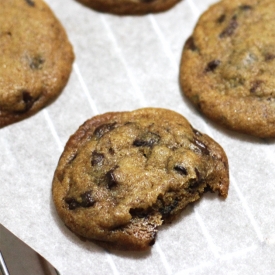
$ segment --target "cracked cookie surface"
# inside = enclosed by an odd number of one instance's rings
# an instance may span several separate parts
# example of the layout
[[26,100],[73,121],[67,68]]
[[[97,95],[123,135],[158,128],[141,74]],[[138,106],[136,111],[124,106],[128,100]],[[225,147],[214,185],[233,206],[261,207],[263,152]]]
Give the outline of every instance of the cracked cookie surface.
[[229,129],[259,137],[275,137],[275,83],[274,79],[275,71],[275,21],[274,16],[275,4],[274,0],[224,0],[210,7],[200,18],[191,37],[186,42],[182,55],[180,75],[180,81],[183,92],[197,107],[206,116]]
[[121,15],[140,15],[144,14],[161,12],[169,9],[179,2],[181,0],[76,0],[79,2],[97,11],[109,13]]
[[104,247],[126,250],[145,250],[154,244],[158,227],[165,222],[172,221],[188,204],[196,201],[206,192],[210,190],[218,192],[223,198],[227,196],[229,182],[227,158],[221,146],[209,137],[194,129],[184,117],[179,114],[169,110],[156,108],[146,108],[128,112],[120,112],[108,113],[96,116],[85,122],[68,141],[60,159],[54,175],[52,190],[53,198],[58,214],[68,228],[78,235],[91,240]]
[[1,53],[0,58],[0,127],[2,127],[26,118],[35,113],[54,100],[60,93],[66,84],[69,77],[74,56],[72,47],[67,38],[65,31],[48,6],[42,0],[6,0],[0,2],[0,49]]

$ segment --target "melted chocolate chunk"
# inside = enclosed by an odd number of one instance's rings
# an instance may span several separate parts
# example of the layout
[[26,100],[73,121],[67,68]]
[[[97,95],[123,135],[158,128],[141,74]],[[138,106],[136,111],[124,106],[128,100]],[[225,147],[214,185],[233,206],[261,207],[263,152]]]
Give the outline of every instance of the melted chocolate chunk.
[[28,5],[33,7],[34,5],[35,7],[35,2],[32,0],[25,0],[25,1]]
[[140,137],[136,138],[134,142],[133,143],[134,146],[140,147],[144,146],[153,148],[152,147],[157,144],[158,144],[160,140],[160,136],[156,134],[151,132],[147,132]]
[[191,51],[195,51],[197,50],[197,46],[195,44],[194,39],[191,35],[187,40],[185,44],[185,48],[191,50]]
[[194,169],[196,174],[197,182],[201,182],[202,178],[200,173],[198,169],[195,167],[195,169]]
[[264,81],[258,80],[257,80],[253,82],[252,85],[250,89],[250,93],[252,93],[252,94],[256,92],[259,87],[260,87],[263,82]]
[[116,122],[113,123],[105,124],[98,126],[95,130],[93,134],[99,139],[100,138],[105,134],[114,129],[116,124]]
[[190,192],[193,193],[195,190],[196,189],[199,187],[202,181],[202,178],[200,173],[198,169],[196,168],[194,169],[196,174],[196,179],[192,179],[190,182],[189,187]]
[[82,207],[87,208],[93,206],[95,202],[91,195],[91,191],[88,191],[80,195],[81,199],[81,202],[80,202],[74,198],[70,197],[65,198],[65,202],[68,204],[69,210],[75,210],[77,208]]
[[188,175],[187,169],[182,165],[178,164],[176,166],[175,164],[174,170],[178,172],[179,174],[184,175]]
[[96,166],[97,165],[101,166],[103,164],[104,158],[104,154],[96,152],[97,151],[93,151],[92,154],[92,158],[91,162],[92,166]]
[[209,72],[213,71],[212,72],[218,67],[221,62],[220,60],[212,60],[214,61],[209,62],[206,67],[205,70],[205,72]]
[[190,142],[195,145],[198,150],[199,148],[199,152],[200,152],[205,155],[209,155],[210,153],[210,152],[206,145],[201,141],[195,138],[193,139],[195,140]]
[[223,13],[217,20],[218,23],[220,24],[225,21],[226,17],[225,13],[224,15]]
[[245,11],[253,9],[252,8],[252,6],[248,5],[242,5],[238,8],[240,8],[240,10]]
[[107,185],[109,189],[110,189],[116,186],[118,182],[117,181],[114,171],[119,167],[117,166],[115,166],[115,167],[111,169],[111,170],[107,172],[106,176],[107,180]]
[[113,154],[114,156],[115,152],[113,148],[109,148],[109,152],[112,156]]
[[30,68],[33,70],[38,70],[42,69],[43,65],[45,61],[41,56],[37,56],[33,58],[32,59],[30,63]]
[[163,217],[168,217],[171,213],[178,205],[178,201],[176,200],[175,200],[171,203],[173,204],[167,205],[166,205],[162,208],[160,209],[160,213],[161,213]]
[[237,28],[238,27],[238,23],[236,19],[236,16],[233,16],[229,23],[229,25],[220,33],[219,37],[222,38],[228,37],[232,35],[233,35],[233,34]]
[[81,206],[80,205],[80,204],[76,199],[72,198],[65,198],[65,202],[67,203],[70,210],[73,210]]
[[34,102],[33,98],[28,91],[24,90],[22,92],[22,97],[23,101],[25,104],[25,110],[23,111],[28,111],[32,106]]
[[82,194],[81,195],[82,203],[81,201],[81,206],[87,208],[93,206],[95,202],[93,198],[92,199],[91,191],[88,191]]
[[274,59],[275,59],[275,54],[268,53],[264,56],[265,60],[266,61],[270,61]]

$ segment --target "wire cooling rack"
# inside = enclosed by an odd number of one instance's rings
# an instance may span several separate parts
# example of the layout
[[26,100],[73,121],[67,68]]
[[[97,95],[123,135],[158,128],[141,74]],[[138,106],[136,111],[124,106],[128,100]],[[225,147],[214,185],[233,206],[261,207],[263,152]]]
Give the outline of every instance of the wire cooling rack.
[[[163,275],[204,274],[275,274],[274,252],[275,248],[275,200],[272,196],[275,192],[275,142],[256,139],[221,129],[202,117],[182,96],[178,81],[181,52],[185,41],[191,33],[201,13],[216,1],[206,0],[184,0],[170,10],[159,14],[142,16],[118,16],[98,13],[81,5],[73,0],[60,1],[46,0],[64,26],[73,45],[76,57],[69,83],[56,101],[33,117],[0,130],[0,181],[1,187],[0,222],[51,262],[63,274],[69,275],[112,274],[116,275],[149,274]],[[82,242],[64,226],[57,216],[51,198],[51,181],[60,155],[67,140],[85,120],[99,113],[132,110],[147,106],[168,108],[178,112],[185,116],[194,127],[214,138],[226,150],[230,167],[230,188],[228,197],[225,201],[212,194],[206,194],[200,202],[188,207],[177,221],[160,229],[156,243],[150,251],[145,253],[108,252],[90,242]]]

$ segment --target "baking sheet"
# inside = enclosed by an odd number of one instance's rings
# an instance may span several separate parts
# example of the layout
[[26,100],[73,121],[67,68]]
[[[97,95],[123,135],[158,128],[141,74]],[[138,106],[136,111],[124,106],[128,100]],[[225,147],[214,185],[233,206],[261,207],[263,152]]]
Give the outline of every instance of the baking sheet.
[[[0,130],[0,184],[1,191],[0,222],[48,260],[63,274],[69,275],[106,274],[155,274],[164,275],[197,274],[274,274],[275,270],[275,212],[275,141],[257,139],[224,130],[206,120],[182,97],[178,81],[180,56],[184,42],[191,33],[200,14],[216,1],[210,0],[184,0],[169,11],[154,15],[122,17],[98,13],[83,6],[72,0],[61,1],[47,0],[47,2],[63,24],[74,47],[76,58],[69,82],[60,97],[52,104],[31,118],[4,128]],[[90,242],[84,242],[71,233],[62,223],[57,216],[51,198],[51,181],[60,155],[67,140],[85,120],[97,114],[112,111],[134,110],[145,106],[162,107],[174,110],[185,116],[195,128],[209,135],[222,145],[228,156],[230,168],[230,188],[228,198],[223,200],[212,194],[206,194],[200,202],[187,208],[178,220],[171,225],[162,227],[159,232],[156,243],[150,251],[144,253],[130,252],[108,252]]]

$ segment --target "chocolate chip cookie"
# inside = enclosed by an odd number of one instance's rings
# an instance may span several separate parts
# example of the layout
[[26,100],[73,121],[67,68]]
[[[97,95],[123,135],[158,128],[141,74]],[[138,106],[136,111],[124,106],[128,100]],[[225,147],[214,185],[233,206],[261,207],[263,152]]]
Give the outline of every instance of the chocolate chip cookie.
[[227,158],[222,148],[216,142],[206,135],[193,128],[183,116],[170,110],[154,108],[147,108],[128,112],[119,112],[107,113],[96,116],[85,122],[68,141],[60,159],[54,175],[52,193],[57,212],[68,228],[78,235],[93,241],[104,247],[125,250],[145,250],[154,244],[158,228],[165,222],[171,221],[189,204],[198,200],[207,191],[217,191],[222,198],[227,196],[229,183],[228,164]]
[[0,127],[19,121],[32,115],[51,102],[58,96],[66,84],[71,71],[72,64],[74,57],[72,47],[63,28],[48,6],[41,0],[6,0],[0,2],[0,106]]
[[79,2],[95,10],[102,12],[111,13],[121,15],[140,15],[144,14],[161,12],[169,9],[181,0],[76,0]]
[[191,37],[187,41],[183,51],[181,63],[180,80],[183,92],[198,108],[207,117],[229,129],[255,136],[265,138],[275,137],[275,82],[274,78],[275,72],[275,19],[274,15],[275,7],[275,1],[271,0],[224,0],[210,7],[200,18]]

